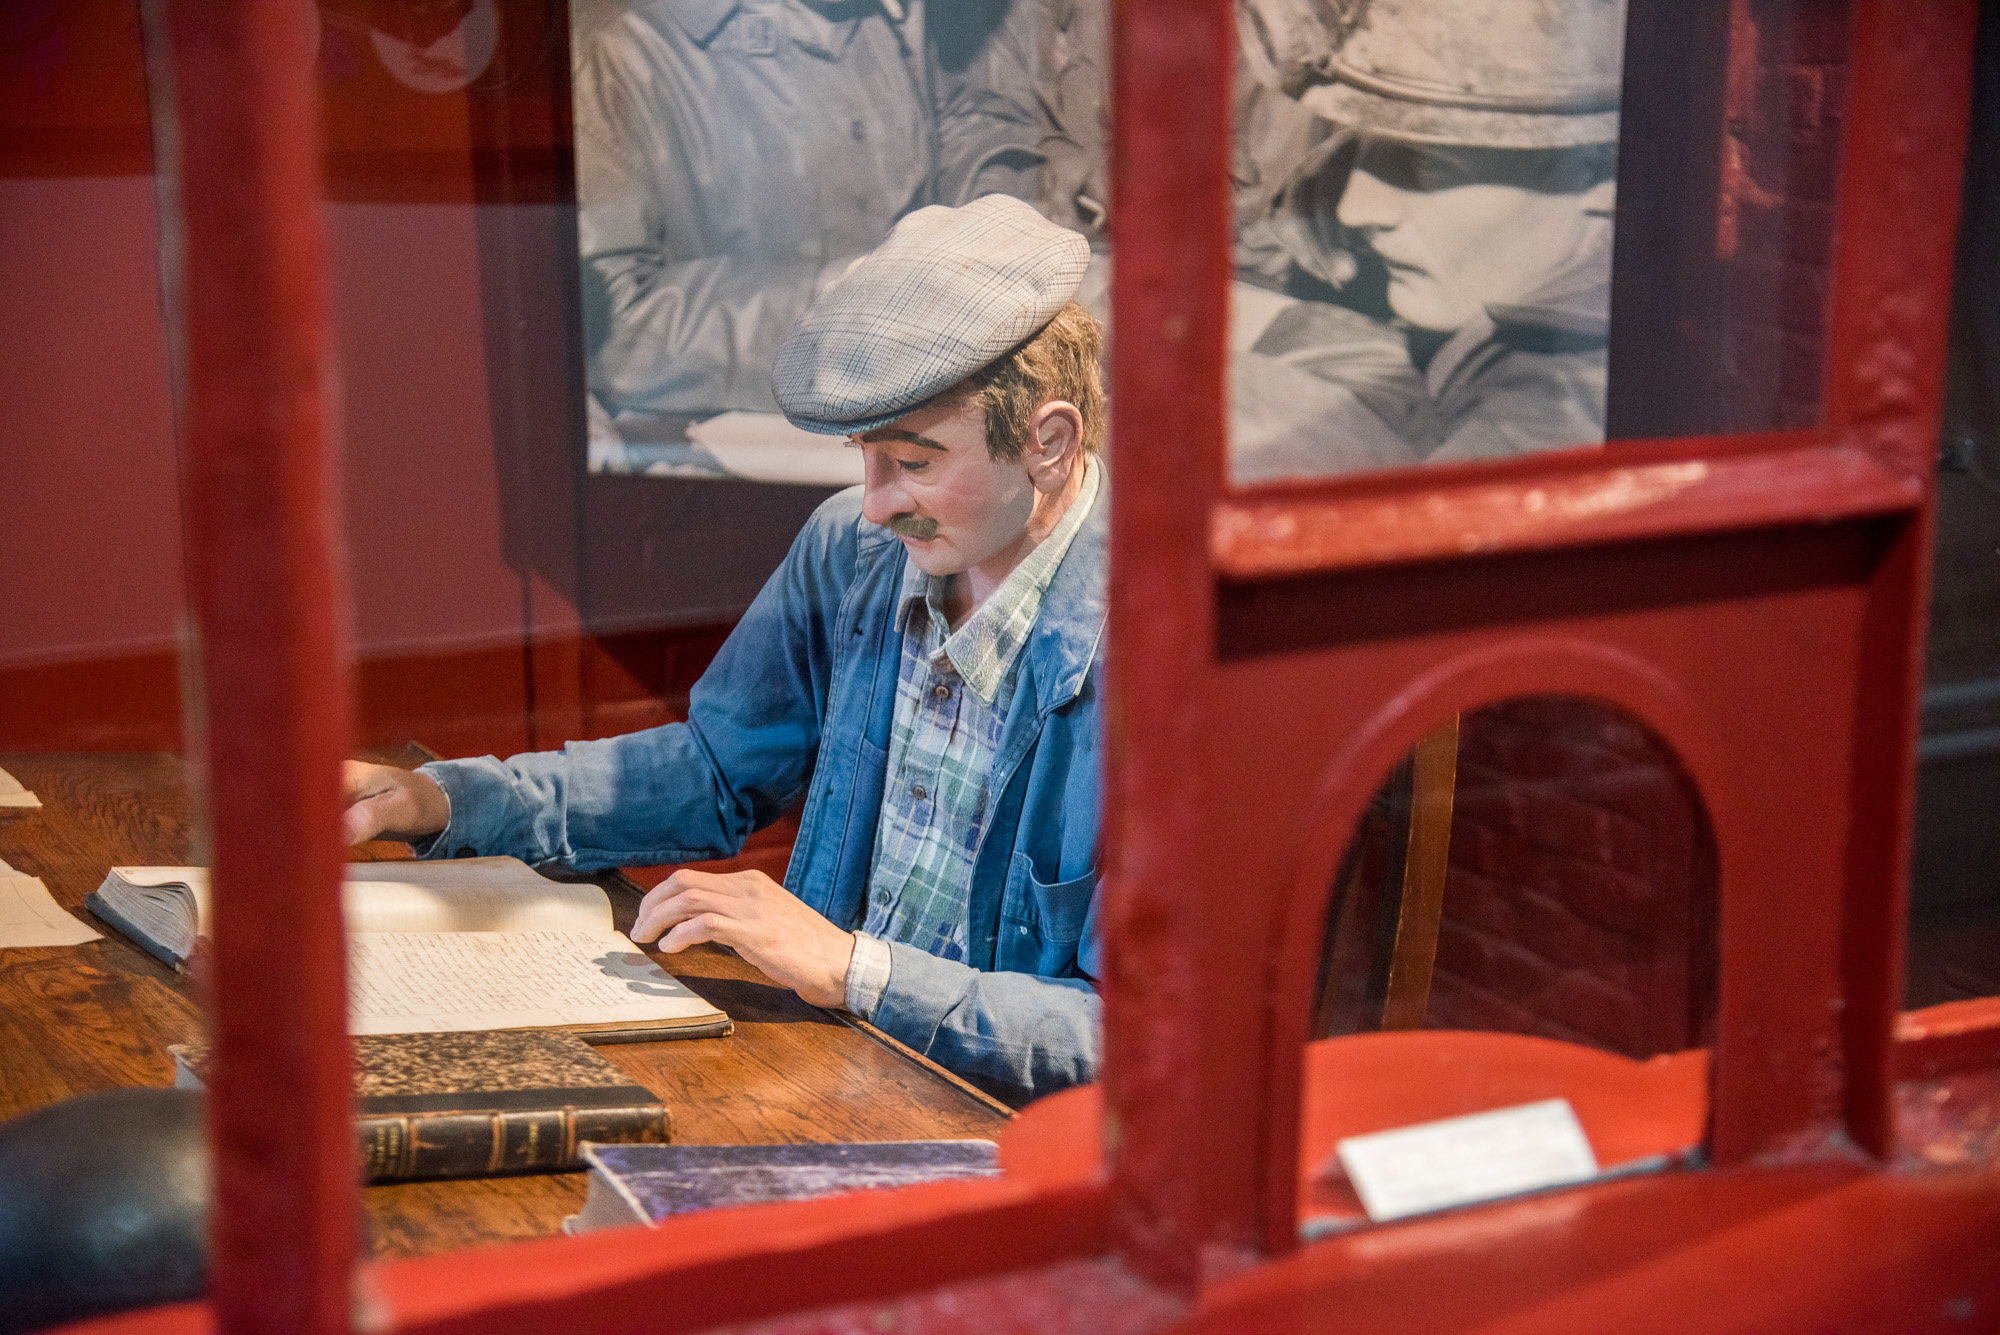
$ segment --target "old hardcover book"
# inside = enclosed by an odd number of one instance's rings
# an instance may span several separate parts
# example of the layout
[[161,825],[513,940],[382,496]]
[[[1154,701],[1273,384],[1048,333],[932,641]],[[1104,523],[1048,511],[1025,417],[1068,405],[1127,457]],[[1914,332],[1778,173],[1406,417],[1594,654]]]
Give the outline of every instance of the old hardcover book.
[[582,1156],[591,1171],[584,1208],[564,1221],[564,1231],[575,1234],[636,1223],[652,1226],[668,1216],[717,1207],[815,1198],[853,1191],[901,1187],[942,1180],[998,1176],[998,1144],[986,1139],[865,1143],[750,1145],[587,1145]]
[[[580,1169],[583,1142],[665,1143],[670,1137],[671,1115],[656,1097],[571,1034],[544,1030],[370,1036],[355,1040],[357,1150],[368,1182]],[[205,1084],[211,1054],[207,1043],[169,1046],[176,1063],[176,1086],[197,1088]]]
[[[350,1031],[357,1035],[541,1028],[568,1029],[596,1042],[719,1036],[731,1031],[730,1017],[682,985],[614,928],[610,901],[601,887],[550,881],[516,859],[500,857],[422,862],[352,863],[342,898],[348,941]],[[207,868],[115,866],[85,902],[90,911],[169,964],[180,968],[211,924]]]

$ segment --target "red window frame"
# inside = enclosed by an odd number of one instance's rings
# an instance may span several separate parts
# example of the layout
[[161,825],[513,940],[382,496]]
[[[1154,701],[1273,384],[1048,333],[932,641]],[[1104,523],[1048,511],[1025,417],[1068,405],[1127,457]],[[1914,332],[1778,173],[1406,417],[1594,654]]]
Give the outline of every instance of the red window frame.
[[[1854,4],[1821,424],[1812,430],[1610,444],[1604,450],[1237,492],[1224,483],[1221,333],[1226,313],[1229,48],[1217,6],[1191,0],[1122,10],[1115,219],[1144,219],[1116,239],[1118,469],[1112,637],[1119,715],[1147,725],[1113,731],[1116,986],[1107,989],[1107,1096],[1123,1127],[1115,1192],[1129,1247],[1162,1280],[1198,1274],[1203,1246],[1270,1256],[1294,1247],[1300,1065],[1321,923],[1338,858],[1376,782],[1440,717],[1510,695],[1563,690],[1608,699],[1643,719],[1677,750],[1706,802],[1721,854],[1723,969],[1708,1156],[1718,1166],[1853,1147],[1880,1160],[1892,1154],[1890,1041],[1899,1004],[1936,435],[1974,6]],[[1845,655],[1817,681],[1752,670],[1787,641]],[[1523,577],[1561,581],[1553,611],[1494,614]],[[1780,706],[1829,728],[1814,748],[1799,727],[1759,733],[1759,715]],[[1301,637],[1282,624],[1316,616],[1364,624]],[[1312,801],[1285,805],[1270,793],[1312,775]],[[1231,886],[1226,912],[1189,910]]]

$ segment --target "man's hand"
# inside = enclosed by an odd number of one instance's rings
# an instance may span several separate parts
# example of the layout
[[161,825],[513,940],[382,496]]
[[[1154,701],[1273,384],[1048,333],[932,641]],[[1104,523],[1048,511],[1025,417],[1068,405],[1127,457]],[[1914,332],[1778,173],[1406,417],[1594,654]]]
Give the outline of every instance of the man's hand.
[[657,949],[670,954],[698,942],[711,941],[731,947],[778,983],[792,988],[809,1004],[832,1008],[844,1005],[846,975],[854,944],[852,935],[829,922],[764,873],[753,871],[725,874],[680,870],[654,888],[641,903],[632,933],[633,940],[646,943],[666,932]]
[[439,785],[426,775],[387,766],[347,761],[342,772],[347,805],[342,822],[349,844],[377,838],[410,840],[438,833],[447,827],[451,814],[449,800]]

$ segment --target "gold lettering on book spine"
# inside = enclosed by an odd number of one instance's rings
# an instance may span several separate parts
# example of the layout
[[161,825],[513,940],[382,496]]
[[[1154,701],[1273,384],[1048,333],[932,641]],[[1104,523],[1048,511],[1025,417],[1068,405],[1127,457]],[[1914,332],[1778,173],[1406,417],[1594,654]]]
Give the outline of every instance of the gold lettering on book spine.
[[378,1117],[369,1119],[359,1124],[360,1148],[364,1180],[381,1180],[407,1176],[413,1171],[414,1138],[406,1118]]

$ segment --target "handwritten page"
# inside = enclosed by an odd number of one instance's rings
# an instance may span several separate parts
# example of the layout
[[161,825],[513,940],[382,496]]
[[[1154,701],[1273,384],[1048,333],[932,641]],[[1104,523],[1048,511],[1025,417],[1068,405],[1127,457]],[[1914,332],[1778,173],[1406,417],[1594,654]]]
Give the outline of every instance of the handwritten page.
[[19,781],[4,769],[0,769],[0,808],[39,809],[42,804],[35,794],[25,789]]
[[1384,1221],[1591,1179],[1599,1170],[1594,1153],[1568,1100],[1559,1098],[1339,1140],[1336,1151],[1371,1220]]
[[700,1017],[715,1009],[665,972],[620,932],[535,932],[365,933],[349,937],[350,1031],[356,1035],[542,1027]]
[[38,878],[22,874],[0,860],[0,948],[74,945],[101,939],[101,935],[59,906],[43,882]]

